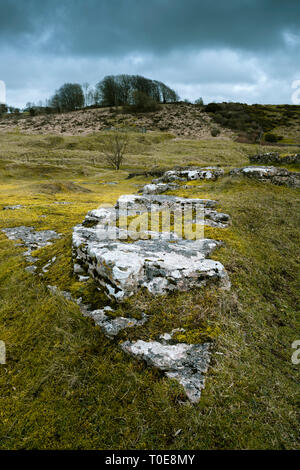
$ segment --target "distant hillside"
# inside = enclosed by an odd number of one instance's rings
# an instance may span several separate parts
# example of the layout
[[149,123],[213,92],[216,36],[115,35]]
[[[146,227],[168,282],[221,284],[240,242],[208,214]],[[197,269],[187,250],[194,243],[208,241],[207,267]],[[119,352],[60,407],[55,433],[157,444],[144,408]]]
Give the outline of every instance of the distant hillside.
[[113,128],[137,128],[148,131],[163,131],[171,133],[179,137],[222,139],[231,139],[247,143],[264,143],[295,144],[300,143],[300,106],[284,105],[250,105],[235,103],[212,103],[206,106],[201,106],[180,102],[180,103],[160,105],[160,109],[154,112],[142,113],[125,112],[122,107],[116,108],[106,108],[86,109],[67,113],[32,116],[23,114],[17,115],[4,115],[0,121],[0,132],[6,132],[18,129],[21,133],[38,134],[85,135]]
[[211,103],[205,107],[205,112],[209,113],[213,121],[222,127],[229,128],[237,134],[240,142],[249,142],[253,143],[263,141],[271,143],[299,143],[300,135],[300,106],[292,105],[248,105],[240,103]]

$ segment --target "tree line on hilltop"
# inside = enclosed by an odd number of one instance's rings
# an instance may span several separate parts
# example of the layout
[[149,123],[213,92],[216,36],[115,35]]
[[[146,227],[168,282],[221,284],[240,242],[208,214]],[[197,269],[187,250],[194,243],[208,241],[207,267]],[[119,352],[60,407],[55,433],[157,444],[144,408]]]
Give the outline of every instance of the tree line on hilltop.
[[44,106],[41,102],[37,105],[28,102],[25,109],[33,115],[43,111],[50,113],[53,112],[67,112],[82,109],[85,107],[111,107],[124,106],[133,111],[155,111],[161,103],[168,103],[177,102],[179,98],[176,92],[162,82],[156,80],[152,80],[138,75],[129,75],[124,74],[114,76],[112,75],[106,76],[93,87],[86,83],[82,85],[75,83],[66,83],[59,88]]

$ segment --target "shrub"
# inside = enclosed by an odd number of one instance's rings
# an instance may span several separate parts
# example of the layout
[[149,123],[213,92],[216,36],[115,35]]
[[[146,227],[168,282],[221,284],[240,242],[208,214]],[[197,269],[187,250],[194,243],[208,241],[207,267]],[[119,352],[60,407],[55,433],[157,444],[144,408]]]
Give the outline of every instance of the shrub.
[[36,109],[32,107],[32,108],[29,109],[29,113],[31,117],[32,115],[32,117],[37,115],[38,114]]
[[214,137],[218,136],[220,134],[220,130],[217,128],[215,127],[211,129],[211,135]]
[[160,108],[157,102],[145,93],[140,91],[135,91],[133,94],[133,104],[132,106],[128,108],[129,107],[125,108],[135,112],[151,112],[156,111]]
[[196,99],[194,103],[196,104],[194,105],[200,106],[204,106],[204,102],[201,96],[200,98]]
[[282,140],[283,137],[275,134],[269,133],[265,135],[265,140],[266,142],[275,143],[281,140]]
[[221,105],[220,105],[216,103],[208,103],[210,104],[206,105],[205,110],[206,112],[211,113],[215,113],[221,109]]

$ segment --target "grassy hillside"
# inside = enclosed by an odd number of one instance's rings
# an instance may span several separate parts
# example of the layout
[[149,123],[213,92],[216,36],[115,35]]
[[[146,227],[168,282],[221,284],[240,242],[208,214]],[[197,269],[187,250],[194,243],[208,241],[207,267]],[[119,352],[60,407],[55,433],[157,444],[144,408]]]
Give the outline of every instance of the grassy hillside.
[[232,139],[244,143],[280,142],[282,144],[300,144],[300,106],[292,105],[250,105],[238,103],[212,103],[206,106],[202,106],[179,102],[181,103],[161,105],[157,111],[146,113],[129,113],[127,107],[88,109],[67,113],[32,116],[28,114],[13,114],[0,117],[0,132],[13,132],[17,130],[31,134],[48,133],[62,135],[87,135],[112,128],[143,129],[148,131],[167,132],[179,137],[216,140]]
[[203,109],[209,113],[213,121],[222,127],[230,129],[237,134],[239,142],[247,142],[252,143],[264,141],[272,143],[279,142],[282,144],[298,144],[300,141],[300,106],[294,105],[249,105],[237,103],[223,103],[219,104],[211,103]]
[[[247,154],[257,152],[258,147],[220,139],[199,140],[174,138],[170,133],[132,133],[128,156],[122,170],[114,172],[107,167],[101,152],[102,133],[83,136],[24,135],[18,132],[0,134],[0,228],[27,225],[40,229],[54,229],[63,236],[51,246],[39,250],[38,274],[49,259],[56,255],[56,261],[43,276],[34,276],[24,271],[23,247],[17,247],[0,232],[0,339],[6,342],[8,363],[0,368],[1,406],[0,411],[0,449],[300,449],[297,418],[299,367],[291,363],[291,343],[299,337],[299,255],[299,190],[244,179],[226,177],[215,182],[202,182],[174,194],[217,199],[220,209],[232,216],[233,224],[227,229],[206,228],[205,235],[226,242],[213,256],[225,265],[232,283],[232,291],[225,293],[213,287],[156,298],[141,293],[118,308],[122,315],[139,316],[142,310],[150,316],[149,322],[142,328],[121,333],[114,342],[109,341],[90,319],[84,318],[75,304],[48,290],[47,285],[55,285],[98,307],[109,304],[101,291],[96,291],[92,282],[79,283],[73,274],[71,254],[71,228],[82,220],[88,211],[104,203],[114,204],[121,194],[136,192],[139,186],[151,180],[142,176],[127,180],[128,172],[156,167],[170,168],[174,165],[219,165],[227,170],[248,164]],[[190,405],[180,385],[121,352],[116,343],[125,339],[156,337],[161,333],[183,325],[188,331],[185,341],[212,341],[214,345],[213,363],[207,375],[206,388],[198,405]],[[25,208],[15,211],[2,211],[2,206],[20,204]],[[69,205],[53,204],[65,200]],[[259,148],[270,151],[273,147]]]

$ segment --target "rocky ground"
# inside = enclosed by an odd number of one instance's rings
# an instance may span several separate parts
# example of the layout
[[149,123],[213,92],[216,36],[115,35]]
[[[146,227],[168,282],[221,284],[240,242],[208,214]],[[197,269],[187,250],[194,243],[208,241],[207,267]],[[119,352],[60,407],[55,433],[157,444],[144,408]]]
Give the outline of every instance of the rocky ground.
[[229,129],[225,129],[213,123],[208,113],[203,113],[200,108],[185,103],[181,103],[177,105],[163,105],[159,111],[143,114],[129,114],[117,109],[104,108],[83,110],[67,113],[22,118],[22,116],[0,120],[0,132],[7,132],[18,128],[20,132],[24,132],[32,134],[56,134],[69,136],[74,135],[80,135],[84,136],[96,132],[108,130],[114,128],[137,129],[142,132],[153,131],[164,131],[180,137],[189,137],[206,139],[213,138],[211,134],[211,129],[219,129],[219,134],[215,139],[231,138],[233,134]]
[[[117,172],[108,169],[95,151],[93,139],[76,137],[50,142],[47,137],[4,133],[1,137],[0,194],[0,338],[6,343],[7,363],[0,371],[2,398],[0,440],[2,448],[75,448],[123,449],[258,448],[298,448],[296,403],[298,368],[290,361],[298,323],[297,308],[299,293],[297,282],[299,232],[299,190],[295,186],[271,184],[266,174],[274,175],[274,170],[260,167],[250,178],[243,175],[250,147],[223,141],[202,141],[165,138],[165,134],[150,137],[146,152],[136,141],[123,169]],[[172,222],[169,233],[159,224],[154,228],[145,223],[148,217],[169,210],[176,212],[184,203],[189,206],[199,205],[204,218],[197,218],[193,210],[187,220],[191,235],[197,228],[205,233],[202,240],[187,239]],[[119,238],[107,240],[111,220],[116,221]],[[155,158],[161,171],[153,176],[147,174]],[[141,241],[132,236],[136,231],[143,236]]]
[[[127,195],[120,197],[114,208],[106,208],[90,211],[82,224],[73,228],[73,241],[74,271],[79,277],[79,282],[85,282],[91,277],[103,287],[108,297],[121,301],[136,294],[139,289],[147,289],[152,295],[160,295],[176,290],[185,291],[195,287],[203,287],[209,282],[218,282],[223,289],[230,289],[230,281],[223,265],[207,258],[221,243],[214,240],[203,238],[203,234],[197,231],[197,224],[206,224],[221,228],[227,227],[230,219],[228,215],[219,213],[211,209],[216,205],[216,201],[199,199],[182,198],[171,196],[143,196]],[[174,331],[160,335],[160,341],[146,341],[125,342],[120,345],[123,350],[142,359],[165,372],[168,377],[175,379],[183,386],[189,399],[193,402],[199,402],[205,381],[204,374],[207,370],[210,359],[210,343],[190,345],[173,341]],[[20,241],[28,249],[24,254],[29,265],[26,270],[33,273],[38,269],[34,264],[39,260],[31,256],[32,251],[51,245],[50,241],[61,237],[53,230],[36,231],[31,227],[21,227],[1,229],[10,240]],[[109,305],[101,309],[91,310],[80,301],[78,304],[84,314],[90,316],[103,330],[108,337],[115,337],[122,330],[143,325],[147,321],[147,317],[143,312],[141,320],[130,318],[109,316],[113,311]],[[174,215],[173,231],[149,231],[148,226],[154,214],[158,215],[166,210]],[[225,173],[211,168],[208,172],[198,169],[179,173],[178,179],[183,180],[211,179]],[[138,217],[147,214],[146,230],[137,232],[132,229],[132,217]],[[47,273],[49,267],[57,260],[55,256],[43,266],[40,275]],[[161,180],[165,181],[175,177],[176,172],[168,171],[163,176]],[[131,224],[127,229],[120,228],[120,220],[125,217],[126,228],[130,216]],[[22,205],[6,206],[2,210],[20,210]],[[59,292],[57,286],[48,286],[53,293]],[[73,300],[71,294],[61,291],[69,300]],[[188,228],[195,229],[187,239]],[[186,220],[190,210],[190,220]]]
[[[79,282],[86,282],[91,278],[103,288],[108,298],[121,302],[134,295],[141,289],[146,289],[153,295],[161,295],[176,291],[187,291],[195,287],[202,288],[213,281],[218,283],[221,289],[230,289],[230,281],[224,266],[218,261],[207,259],[215,249],[221,246],[221,242],[204,238],[204,232],[197,231],[197,227],[206,225],[219,228],[227,228],[230,222],[230,217],[213,209],[217,205],[215,200],[183,198],[166,195],[155,195],[164,191],[179,189],[181,185],[169,186],[173,181],[182,182],[208,180],[215,180],[225,175],[221,168],[196,168],[166,171],[160,179],[155,179],[140,190],[144,196],[128,195],[121,196],[114,207],[94,209],[88,213],[83,223],[74,227],[72,243],[74,263],[74,273],[79,276]],[[156,341],[145,341],[141,340],[121,342],[121,347],[125,352],[142,359],[148,364],[161,370],[169,377],[177,380],[184,388],[188,398],[194,403],[199,402],[210,360],[211,343],[195,344],[179,343],[173,338],[175,330],[161,334]],[[10,240],[20,240],[27,250],[24,254],[29,265],[26,270],[33,273],[38,269],[34,264],[38,259],[31,256],[32,252],[51,244],[50,240],[56,239],[61,236],[52,230],[36,231],[31,227],[20,227],[1,229]],[[140,327],[147,322],[148,318],[143,312],[140,320],[110,315],[114,310],[108,305],[101,309],[92,310],[80,301],[78,303],[83,314],[91,317],[107,336],[113,338],[126,328]],[[235,169],[230,172],[231,176],[242,175],[277,184],[284,184],[292,187],[299,186],[300,179],[297,174],[291,174],[286,170],[273,167],[248,167],[240,169]],[[164,211],[168,216],[169,225],[173,213],[174,220],[170,226],[159,228],[159,223],[155,224],[156,232],[153,228],[154,215],[164,217]],[[48,268],[57,260],[55,256],[43,266],[40,275],[48,272]],[[22,205],[6,206],[2,210],[20,210]],[[59,292],[57,286],[48,286],[53,293]],[[73,301],[71,294],[62,291],[63,295]],[[177,330],[186,333],[184,328]]]

